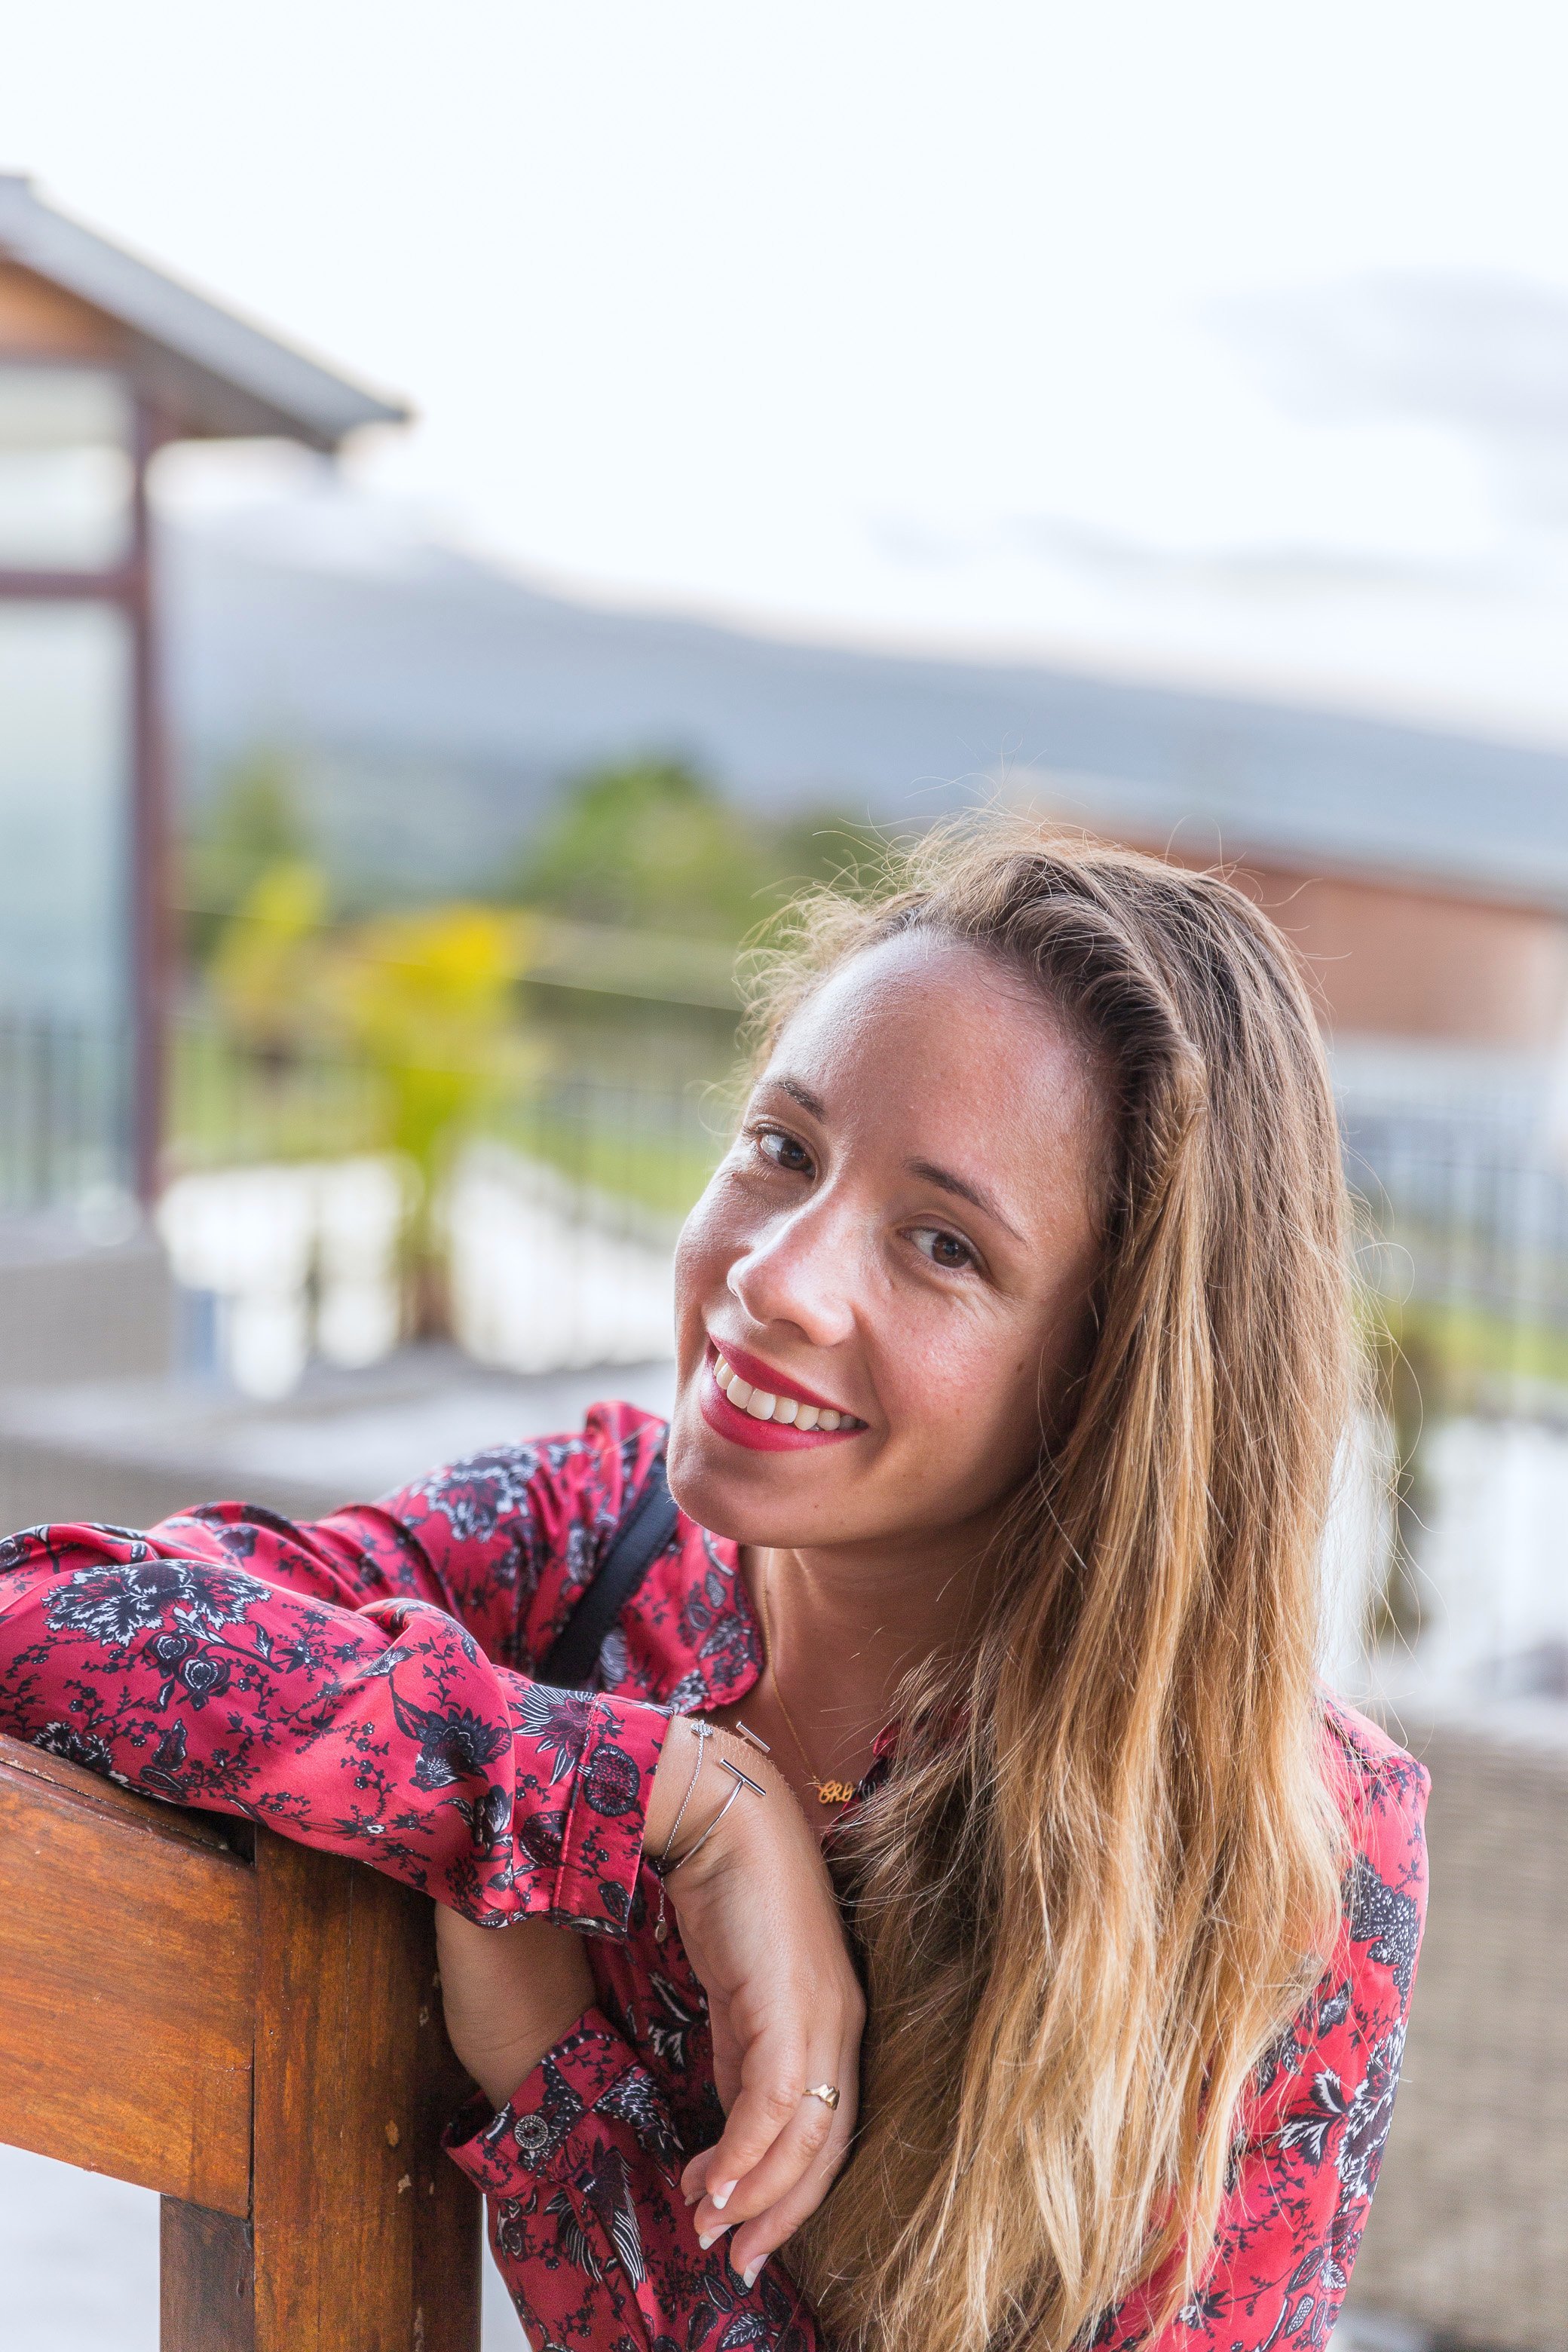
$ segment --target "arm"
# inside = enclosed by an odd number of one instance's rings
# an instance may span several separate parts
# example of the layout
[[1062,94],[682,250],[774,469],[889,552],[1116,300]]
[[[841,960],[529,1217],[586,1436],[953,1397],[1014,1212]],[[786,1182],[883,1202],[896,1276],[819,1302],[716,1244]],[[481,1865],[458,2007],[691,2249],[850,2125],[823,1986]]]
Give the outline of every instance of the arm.
[[749,2288],[734,2268],[722,2236],[706,2251],[699,2246],[679,2186],[680,2147],[665,2103],[635,2053],[599,2011],[589,2009],[498,2114],[479,2099],[457,2120],[447,2138],[450,2154],[489,2200],[491,2241],[498,2264],[533,2343],[584,2352],[612,2345],[654,2352],[719,2352],[720,2345],[776,2352],[826,2352],[812,2315],[784,2271],[771,2263]]
[[[385,1514],[351,1512],[310,1528],[222,1505],[143,1535],[83,1525],[33,1529],[0,1549],[0,1727],[163,1799],[259,1820],[302,1842],[371,1863],[467,1915],[494,1924],[526,1916],[612,1936],[626,1933],[645,1841],[662,1852],[691,1770],[693,1727],[637,1700],[552,1691],[492,1662],[443,1607],[386,1588],[423,1578],[417,1556]],[[710,1993],[730,2114],[714,2179],[738,2181],[728,2221],[752,2224],[743,2259],[769,2252],[818,2200],[842,2154],[853,2116],[858,1997],[821,1858],[783,1784],[769,1805],[737,1816],[673,1894],[689,1951]],[[839,2115],[803,2099],[803,2085],[827,2077],[846,2086]],[[357,1588],[381,1593],[352,1611],[313,1595]],[[358,1540],[365,1520],[386,1522],[384,1551]],[[657,1773],[668,1736],[673,1769]]]
[[[816,1842],[787,1788],[769,1780],[762,1801],[744,1796],[730,1807],[689,1865],[674,1871],[665,1891],[678,1909],[684,1946],[705,1986],[725,2127],[714,2147],[679,2147],[670,2126],[659,2147],[676,2167],[680,2203],[623,2147],[637,2215],[678,2216],[684,2260],[725,2242],[731,2287],[773,2313],[783,2277],[763,2265],[816,2204],[843,2163],[854,2127],[863,2005]],[[498,1936],[437,1912],[443,1995],[453,2046],[495,2109],[506,2107],[512,2086],[557,2063],[556,2044],[576,2030],[595,1994],[581,1940],[532,1921]],[[687,1850],[732,1784],[700,1749],[694,1726],[677,1722],[657,1773],[648,1843],[659,1852],[689,1786],[699,1800],[681,1845]],[[525,2304],[540,2289],[528,2266],[542,2256],[512,2231],[510,2279]],[[826,2079],[841,2088],[837,2110],[808,2095],[805,2086]],[[487,2124],[479,2136],[493,2158],[496,2132]],[[641,2064],[620,2042],[626,2067]]]
[[[673,2343],[687,2352],[724,2345],[772,2347],[772,2352],[826,2352],[808,2308],[785,2273],[774,2263],[745,2276],[742,2259],[722,2233],[704,2248],[680,2182],[684,2148],[667,2104],[637,2053],[595,2006],[579,1938],[531,1922],[497,1937],[438,1911],[443,1991],[455,2045],[482,2086],[447,2134],[448,2152],[488,2200],[491,2243],[498,2266],[531,2339],[550,2347],[643,2347],[663,2352]],[[501,2013],[516,2027],[553,2015],[559,2030],[521,2075],[510,2073],[515,2047],[494,2030]],[[510,1984],[513,2003],[503,2013],[486,1997]]]
[[1339,2314],[1367,2216],[1393,2113],[1426,1907],[1426,1871],[1422,1823],[1427,1784],[1423,1768],[1393,1751],[1366,1781],[1347,1892],[1347,1917],[1331,1967],[1262,2069],[1237,2166],[1202,2283],[1173,2323],[1151,2336],[1148,2317],[1163,2281],[1129,2300],[1094,2339],[1100,2352],[1318,2352]]
[[633,1700],[553,1692],[489,1661],[465,1629],[431,1599],[384,1593],[351,1611],[312,1594],[351,1572],[340,1521],[308,1529],[228,1507],[139,1536],[122,1529],[67,1526],[27,1531],[0,1549],[0,1727],[161,1798],[261,1820],[300,1841],[361,1859],[479,1917],[541,1914],[596,1932],[624,1933],[636,1885],[649,1788],[669,1720],[661,1709]]

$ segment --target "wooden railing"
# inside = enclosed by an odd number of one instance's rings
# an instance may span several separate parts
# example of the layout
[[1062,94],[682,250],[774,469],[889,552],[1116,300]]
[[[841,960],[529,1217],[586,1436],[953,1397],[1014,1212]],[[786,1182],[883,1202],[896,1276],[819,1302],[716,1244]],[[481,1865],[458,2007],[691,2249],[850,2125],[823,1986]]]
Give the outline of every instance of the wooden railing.
[[429,1904],[365,1867],[306,1851],[262,1828],[159,1805],[37,1749],[0,1738],[0,2140],[156,2190],[162,2201],[161,2352],[478,2352],[479,2201],[437,2142],[466,2086],[442,2031]]

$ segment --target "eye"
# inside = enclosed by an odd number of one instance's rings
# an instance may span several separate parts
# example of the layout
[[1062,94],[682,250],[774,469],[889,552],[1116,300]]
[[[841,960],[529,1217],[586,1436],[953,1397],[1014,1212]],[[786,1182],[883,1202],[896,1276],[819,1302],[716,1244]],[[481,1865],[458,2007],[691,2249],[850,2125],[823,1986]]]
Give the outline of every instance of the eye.
[[809,1175],[814,1172],[814,1163],[809,1153],[798,1139],[780,1129],[762,1128],[752,1131],[755,1146],[760,1155],[785,1172]]
[[918,1251],[935,1265],[943,1270],[961,1271],[975,1266],[978,1263],[975,1253],[968,1244],[956,1234],[943,1228],[925,1227],[911,1229],[910,1238]]

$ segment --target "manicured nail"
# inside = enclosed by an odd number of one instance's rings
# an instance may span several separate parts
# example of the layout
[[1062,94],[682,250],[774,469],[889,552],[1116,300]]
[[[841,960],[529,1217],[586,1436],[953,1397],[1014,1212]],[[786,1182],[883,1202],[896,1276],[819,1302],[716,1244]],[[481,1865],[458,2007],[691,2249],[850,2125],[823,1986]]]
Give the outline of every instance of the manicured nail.
[[684,2192],[686,2203],[689,2209],[700,2202],[703,2191],[699,2190]]
[[698,2243],[704,2252],[709,2251],[723,2231],[716,2231],[705,2234],[699,2232]]
[[716,2210],[723,2210],[737,2184],[737,2180],[732,2179],[717,2186],[710,2191],[710,2200]]
[[754,2284],[763,2265],[763,2259],[759,2259],[747,2266],[742,2275],[743,2285],[749,2291]]

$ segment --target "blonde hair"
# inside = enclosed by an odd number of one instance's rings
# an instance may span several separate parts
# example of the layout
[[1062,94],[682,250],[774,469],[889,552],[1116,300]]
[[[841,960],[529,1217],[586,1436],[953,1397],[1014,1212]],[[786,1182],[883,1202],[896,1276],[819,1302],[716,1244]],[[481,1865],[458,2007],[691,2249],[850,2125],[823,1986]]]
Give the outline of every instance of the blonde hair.
[[1248,2080],[1321,1969],[1338,1922],[1344,1832],[1326,1786],[1316,1654],[1316,1552],[1351,1377],[1345,1206],[1331,1096],[1311,1009],[1286,944],[1258,909],[1223,878],[993,818],[941,832],[901,856],[870,898],[829,891],[797,906],[784,949],[763,960],[754,1015],[763,1049],[828,971],[880,940],[917,931],[962,941],[1033,982],[1089,1048],[1109,1099],[1110,1139],[1091,1353],[1033,1477],[1012,1504],[995,1606],[976,1646],[956,1664],[922,1670],[900,1695],[904,1734],[890,1777],[847,1837],[837,1866],[865,1965],[870,2014],[862,2125],[851,2163],[791,2252],[835,2339],[861,2352],[1064,2352],[1140,2284],[1162,2325],[1201,2281]]

